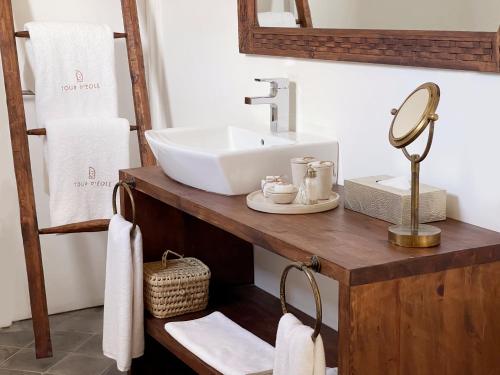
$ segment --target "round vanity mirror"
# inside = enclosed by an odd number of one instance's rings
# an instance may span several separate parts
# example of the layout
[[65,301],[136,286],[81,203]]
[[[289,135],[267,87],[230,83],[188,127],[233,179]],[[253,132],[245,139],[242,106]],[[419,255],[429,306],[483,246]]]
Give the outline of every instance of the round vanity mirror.
[[[405,156],[411,163],[411,210],[410,225],[394,225],[389,228],[389,241],[397,246],[410,247],[432,247],[440,244],[441,230],[431,225],[420,224],[419,215],[419,193],[420,185],[419,180],[420,164],[427,156],[430,150],[434,133],[435,122],[439,119],[435,112],[439,103],[440,93],[439,87],[433,83],[425,83],[412,92],[403,103],[399,109],[390,111],[394,116],[389,133],[390,143],[395,147],[402,150]],[[429,127],[427,144],[422,154],[410,154],[406,147],[418,138],[427,127]]]
[[403,103],[399,109],[393,109],[391,114],[395,115],[390,129],[389,136],[390,143],[397,148],[401,148],[405,147],[414,141],[426,128],[431,121],[436,121],[437,119],[435,112],[439,103],[439,99],[440,95],[439,88],[435,83],[425,83],[412,92]]

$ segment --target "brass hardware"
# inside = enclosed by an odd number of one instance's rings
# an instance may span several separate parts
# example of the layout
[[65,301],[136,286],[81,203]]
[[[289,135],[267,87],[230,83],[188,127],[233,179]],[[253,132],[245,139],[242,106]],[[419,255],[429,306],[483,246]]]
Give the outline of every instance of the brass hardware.
[[313,256],[310,263],[297,262],[286,266],[281,276],[280,289],[280,301],[283,314],[287,314],[286,289],[286,281],[289,271],[294,268],[305,273],[308,279],[315,298],[316,314],[316,321],[312,335],[312,339],[314,342],[320,333],[322,322],[322,305],[320,292],[312,270],[319,272],[321,266],[317,256]]
[[[389,133],[390,144],[397,148],[402,148],[409,145],[411,143],[424,131],[429,124],[430,121],[438,121],[430,119],[430,117],[434,118],[435,112],[439,103],[440,95],[440,89],[435,83],[425,83],[413,91],[396,111],[390,111],[394,116]],[[429,94],[429,100],[425,109],[418,120],[415,127],[410,131],[401,137],[395,137],[393,134],[393,130],[397,117],[402,109],[407,103],[412,96],[421,90],[427,90]]]
[[438,120],[439,119],[439,115],[435,113],[434,114],[430,114],[428,117],[429,120],[434,122]]
[[132,181],[119,181],[115,186],[113,190],[113,199],[112,197],[113,213],[116,215],[118,211],[117,208],[116,200],[118,188],[122,186],[127,193],[129,197],[131,205],[132,210],[133,224],[131,231],[132,235],[135,231],[136,227],[136,210],[135,203],[131,189],[131,188],[135,188],[135,181],[131,180]]
[[[434,126],[439,117],[435,112],[439,103],[440,95],[440,89],[435,83],[425,83],[411,93],[398,110],[392,110],[391,112],[394,116],[389,133],[389,139],[391,144],[396,148],[401,149],[406,158],[411,162],[411,226],[397,225],[389,227],[389,241],[397,246],[408,247],[432,247],[440,244],[441,236],[441,230],[431,225],[419,225],[419,184],[420,164],[427,156],[430,150],[432,144],[434,132]],[[405,134],[400,137],[394,136],[394,129],[396,122],[397,116],[413,95],[421,90],[427,90],[429,97],[426,107],[414,127]],[[409,153],[406,147],[419,137],[429,125],[429,129],[427,143],[422,155]]]

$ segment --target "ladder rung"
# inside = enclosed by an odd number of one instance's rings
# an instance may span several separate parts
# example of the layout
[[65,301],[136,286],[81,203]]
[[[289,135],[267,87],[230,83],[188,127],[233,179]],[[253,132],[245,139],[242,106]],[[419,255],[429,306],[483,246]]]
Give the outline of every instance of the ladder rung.
[[36,94],[31,90],[22,90],[22,95],[25,96],[33,96]]
[[39,234],[43,235],[50,234],[64,234],[86,232],[97,232],[104,231],[108,230],[109,220],[105,219],[100,220],[94,220],[83,222],[69,224],[61,226],[39,229]]
[[[27,135],[40,136],[46,135],[46,128],[36,128],[34,129],[30,129],[26,131]],[[130,131],[135,131],[137,130],[137,126],[133,125],[130,126]]]
[[[16,33],[15,31],[15,36],[21,38],[30,38],[30,35],[28,31],[17,31]],[[117,39],[122,38],[126,38],[128,34],[124,33],[114,32],[114,38]]]

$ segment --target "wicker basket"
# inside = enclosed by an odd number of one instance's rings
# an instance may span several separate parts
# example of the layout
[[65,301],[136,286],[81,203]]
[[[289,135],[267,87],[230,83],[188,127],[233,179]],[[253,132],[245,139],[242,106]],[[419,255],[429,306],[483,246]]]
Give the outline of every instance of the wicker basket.
[[[211,274],[209,268],[199,260],[194,258],[184,258],[180,255],[174,252],[169,250],[162,256],[162,261],[147,263],[144,264],[144,299],[146,308],[155,318],[166,318],[205,309],[208,303],[209,282]],[[179,259],[168,259],[169,254],[175,254]]]

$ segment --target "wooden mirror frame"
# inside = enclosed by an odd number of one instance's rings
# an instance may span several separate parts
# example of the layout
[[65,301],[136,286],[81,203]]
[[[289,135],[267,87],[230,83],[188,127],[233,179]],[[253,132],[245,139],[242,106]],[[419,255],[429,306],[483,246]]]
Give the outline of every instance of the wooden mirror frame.
[[238,0],[239,34],[239,48],[241,53],[261,55],[317,59],[424,67],[491,72],[500,72],[500,30],[496,32],[436,31],[337,29],[291,28],[258,27],[256,0]]

